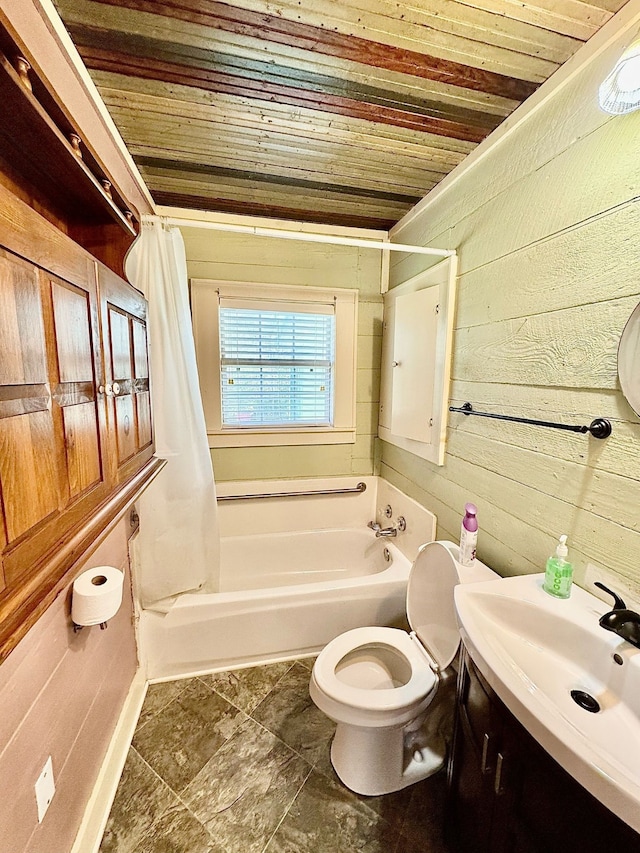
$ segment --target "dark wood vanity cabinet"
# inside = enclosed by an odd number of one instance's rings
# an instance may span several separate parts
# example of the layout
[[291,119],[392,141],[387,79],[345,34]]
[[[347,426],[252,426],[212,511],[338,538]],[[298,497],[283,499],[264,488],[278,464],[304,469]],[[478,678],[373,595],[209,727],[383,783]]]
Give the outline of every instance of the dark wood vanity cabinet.
[[640,853],[640,836],[592,796],[549,755],[513,716],[486,682],[466,651],[463,652],[458,683],[454,736],[448,771],[449,789],[447,812],[447,832],[452,849],[465,853],[585,853],[619,850]]

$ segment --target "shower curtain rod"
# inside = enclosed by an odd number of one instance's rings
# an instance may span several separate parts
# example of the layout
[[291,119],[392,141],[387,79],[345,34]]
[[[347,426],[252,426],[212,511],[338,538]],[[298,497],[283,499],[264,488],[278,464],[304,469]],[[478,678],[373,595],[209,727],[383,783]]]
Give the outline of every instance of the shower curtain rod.
[[444,258],[456,256],[456,250],[447,250],[389,242],[382,240],[369,240],[362,238],[343,237],[310,232],[287,231],[283,229],[269,228],[265,227],[202,221],[194,219],[185,219],[174,217],[161,217],[164,222],[171,225],[250,234],[257,236],[341,245],[388,251],[398,251],[402,252],[436,256]]

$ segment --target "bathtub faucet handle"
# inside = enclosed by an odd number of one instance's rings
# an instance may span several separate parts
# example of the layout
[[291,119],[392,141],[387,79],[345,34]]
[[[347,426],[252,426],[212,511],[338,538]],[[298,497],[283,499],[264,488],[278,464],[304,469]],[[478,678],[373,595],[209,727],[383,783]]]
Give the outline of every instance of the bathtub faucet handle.
[[399,517],[396,526],[391,526],[384,528],[380,527],[382,526],[373,520],[368,523],[368,527],[374,531],[376,538],[386,537],[387,538],[395,538],[399,532],[404,532],[406,529],[406,522],[403,517]]

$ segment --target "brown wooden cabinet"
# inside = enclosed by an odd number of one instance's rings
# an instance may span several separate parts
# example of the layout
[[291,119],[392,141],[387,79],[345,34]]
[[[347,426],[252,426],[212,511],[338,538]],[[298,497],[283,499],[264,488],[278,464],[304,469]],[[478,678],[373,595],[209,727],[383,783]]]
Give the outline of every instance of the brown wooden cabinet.
[[449,766],[449,793],[447,813],[448,834],[455,849],[463,853],[564,853],[571,850],[583,853],[600,853],[604,850],[623,850],[627,853],[640,853],[640,836],[608,810],[557,764],[513,716],[485,681],[467,653],[463,651],[458,684],[454,737]]
[[41,67],[25,50],[29,39],[18,42],[0,14],[0,93],[5,115],[0,127],[0,662],[69,582],[68,571],[107,532],[163,464],[153,458],[146,337],[146,308],[143,296],[121,278],[124,256],[136,235],[136,216],[91,143],[79,137],[58,87],[34,70]]
[[158,464],[153,455],[146,342],[146,303],[141,294],[0,185],[0,206],[4,213],[0,228],[0,660],[59,591],[64,573],[78,555],[118,515]]

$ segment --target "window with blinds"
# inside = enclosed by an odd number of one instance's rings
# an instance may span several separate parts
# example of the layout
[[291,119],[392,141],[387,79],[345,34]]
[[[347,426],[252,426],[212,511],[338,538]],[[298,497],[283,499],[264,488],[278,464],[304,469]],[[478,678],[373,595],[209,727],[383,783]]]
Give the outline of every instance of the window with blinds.
[[358,290],[342,288],[191,279],[191,303],[195,343],[206,428],[210,447],[239,447],[346,444],[356,441],[356,387],[358,308]]
[[327,427],[333,424],[335,355],[335,311],[333,305],[257,304],[242,300],[221,299],[219,317],[220,343],[220,385],[223,428],[263,428],[287,426]]

